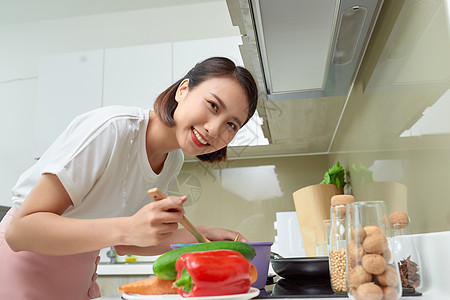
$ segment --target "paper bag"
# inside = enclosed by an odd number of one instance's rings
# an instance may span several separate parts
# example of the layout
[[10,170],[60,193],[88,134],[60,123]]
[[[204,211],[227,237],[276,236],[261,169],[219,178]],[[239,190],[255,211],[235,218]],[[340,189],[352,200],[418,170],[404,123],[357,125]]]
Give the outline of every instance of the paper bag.
[[343,188],[338,189],[335,184],[317,184],[302,188],[293,193],[293,197],[303,241],[306,256],[316,256],[316,243],[323,243],[325,240],[323,225],[323,221],[330,218],[331,197],[338,194],[343,194]]

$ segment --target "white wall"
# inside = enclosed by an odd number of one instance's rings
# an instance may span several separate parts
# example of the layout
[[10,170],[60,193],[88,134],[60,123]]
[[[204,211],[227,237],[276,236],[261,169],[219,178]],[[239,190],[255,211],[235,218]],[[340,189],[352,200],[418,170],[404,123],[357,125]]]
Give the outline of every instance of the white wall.
[[140,45],[168,42],[211,38],[239,35],[239,30],[232,26],[225,1],[215,1],[208,3],[204,3],[95,15],[3,26],[0,26],[0,107],[1,111],[0,126],[0,205],[10,206],[10,191],[20,174],[34,163],[32,152],[33,128],[38,75],[39,58],[44,55],[59,53]]

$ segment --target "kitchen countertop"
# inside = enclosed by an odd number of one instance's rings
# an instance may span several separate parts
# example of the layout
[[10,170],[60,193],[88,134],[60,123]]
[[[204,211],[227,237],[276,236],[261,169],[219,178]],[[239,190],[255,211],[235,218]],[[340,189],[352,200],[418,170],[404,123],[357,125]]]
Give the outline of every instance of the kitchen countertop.
[[[122,299],[120,295],[121,294],[116,294],[112,295],[106,296],[96,299],[107,300],[120,300]],[[308,299],[315,300],[330,300],[330,298],[283,298],[285,299],[289,299],[291,300],[296,299],[300,299],[304,300]],[[431,300],[431,298],[429,299],[422,298],[420,299],[427,300]],[[276,298],[279,299],[284,299],[282,298]],[[186,299],[188,299],[187,297]]]
[[100,262],[97,268],[97,273],[99,276],[108,275],[153,275],[153,262],[160,256],[135,256],[138,262],[134,262],[128,263],[126,261],[127,256],[116,256],[116,263],[110,264],[110,259],[107,255],[111,248],[105,248],[100,250],[99,257],[100,255]]
[[[438,232],[422,234],[412,235],[411,236],[419,253],[422,267],[422,274],[424,281],[422,290],[423,296],[405,297],[400,297],[401,300],[450,300],[450,281],[448,275],[448,270],[450,270],[450,231],[445,231],[443,232]],[[115,294],[108,295],[98,298],[100,300],[122,300],[120,292]],[[330,298],[306,298],[302,297],[296,298],[281,298],[271,298],[274,299],[294,299],[303,300],[307,299],[314,300],[330,300]]]
[[[448,300],[450,296],[446,295],[442,294],[442,295],[424,293],[422,296],[410,297],[402,297],[399,299],[404,300],[416,300],[414,299],[421,300]],[[118,294],[114,294],[102,297],[96,299],[107,300],[121,300],[121,294],[117,293]],[[301,300],[329,300],[334,298],[303,298],[305,297],[299,298],[285,298],[279,297],[281,298],[272,298],[275,299],[283,299],[296,300],[294,299]],[[346,299],[344,298],[337,298],[340,299]],[[190,298],[185,298],[188,299]]]
[[148,262],[142,263],[129,263],[107,264],[102,263],[98,264],[97,273],[99,276],[108,275],[153,275],[153,263]]

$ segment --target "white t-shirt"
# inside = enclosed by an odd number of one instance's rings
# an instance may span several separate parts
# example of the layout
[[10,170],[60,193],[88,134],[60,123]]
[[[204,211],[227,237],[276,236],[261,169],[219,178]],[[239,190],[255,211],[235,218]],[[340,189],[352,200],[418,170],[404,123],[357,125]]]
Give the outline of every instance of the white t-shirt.
[[183,163],[183,154],[180,149],[169,153],[160,174],[155,174],[149,164],[146,151],[146,131],[149,120],[149,110],[134,107],[114,106],[108,106],[88,112],[77,117],[70,124],[42,156],[38,162],[21,175],[12,190],[13,196],[12,201],[16,207],[21,205],[43,173],[56,174],[67,191],[74,205],[68,208],[62,215],[74,218],[105,218],[132,215],[145,205],[152,201],[146,190],[157,187],[166,193],[170,182],[179,172]]

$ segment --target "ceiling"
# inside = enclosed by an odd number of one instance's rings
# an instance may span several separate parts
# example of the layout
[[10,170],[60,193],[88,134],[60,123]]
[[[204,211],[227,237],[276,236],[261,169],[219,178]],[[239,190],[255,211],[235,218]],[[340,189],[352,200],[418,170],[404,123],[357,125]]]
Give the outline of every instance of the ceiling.
[[122,0],[34,0],[0,0],[0,26],[7,25],[65,18],[108,13],[163,7],[186,5],[198,3],[216,2],[221,0],[134,0],[130,1]]

